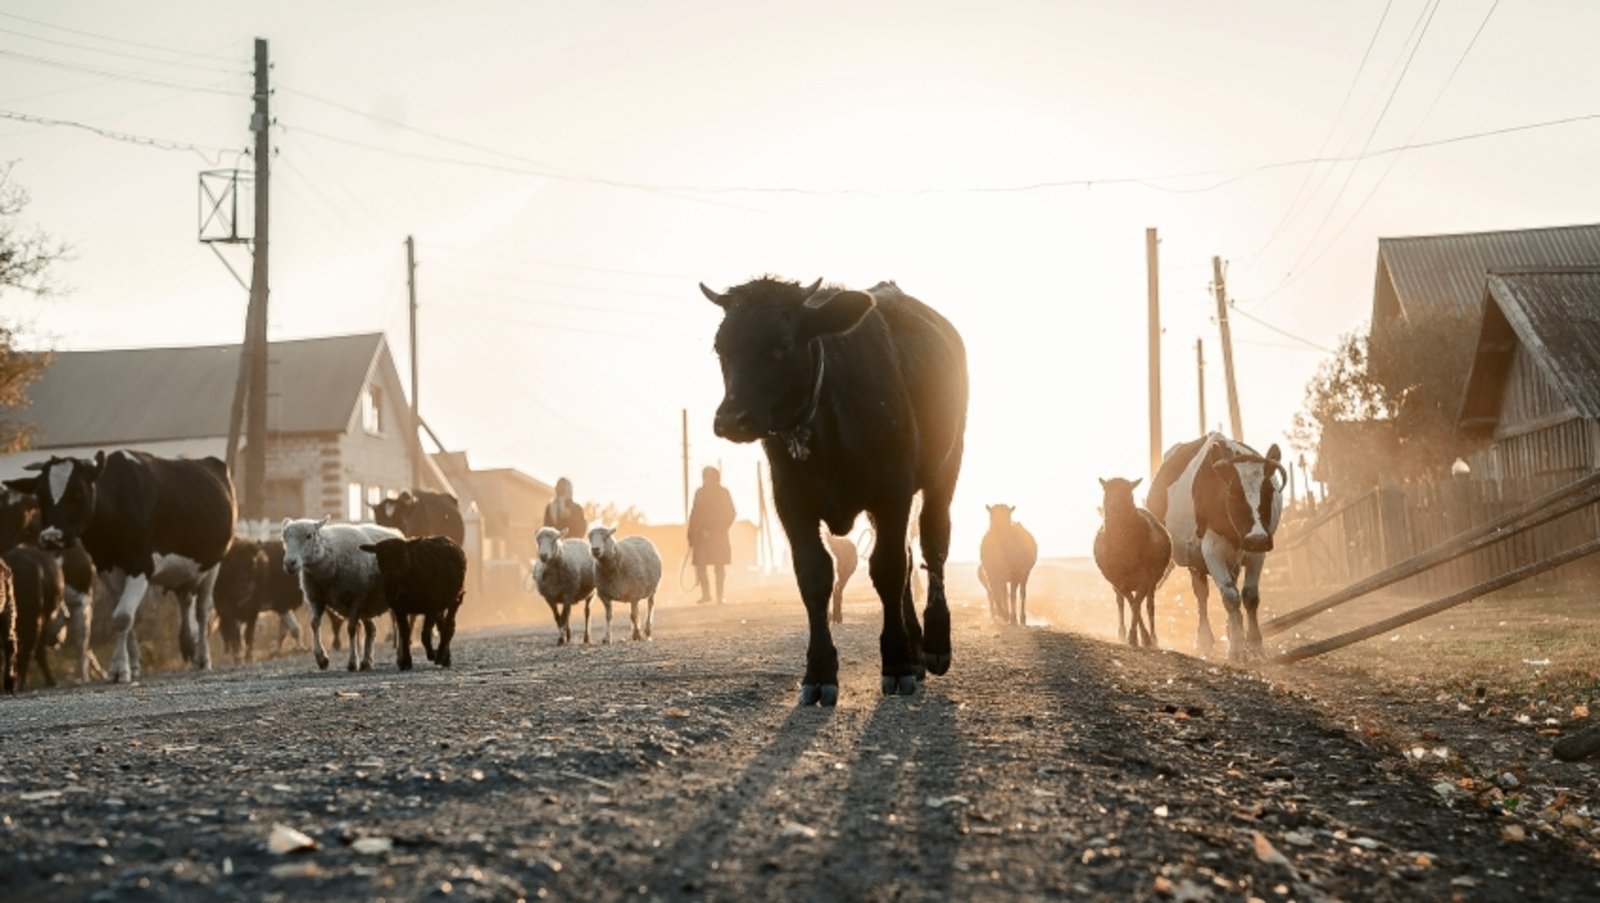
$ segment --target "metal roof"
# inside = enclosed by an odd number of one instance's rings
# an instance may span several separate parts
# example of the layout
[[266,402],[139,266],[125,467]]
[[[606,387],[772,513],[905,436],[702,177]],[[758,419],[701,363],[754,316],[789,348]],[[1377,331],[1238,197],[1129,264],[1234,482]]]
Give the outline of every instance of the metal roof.
[[1520,345],[1562,397],[1582,417],[1600,420],[1600,265],[1588,267],[1540,268],[1490,273],[1484,293],[1484,313],[1460,419],[1464,429],[1481,433],[1498,419],[1502,391],[1515,348]]
[[1527,267],[1560,267],[1600,264],[1600,224],[1457,234],[1380,238],[1372,321],[1375,327],[1397,316],[1413,317],[1437,311],[1460,317],[1475,326],[1482,310],[1485,277],[1490,270]]
[[[240,345],[58,352],[42,376],[28,391],[31,406],[11,416],[34,425],[33,447],[100,446],[226,435],[240,359]],[[273,342],[269,343],[268,430],[284,433],[343,433],[351,422],[364,385],[387,346],[381,333]]]

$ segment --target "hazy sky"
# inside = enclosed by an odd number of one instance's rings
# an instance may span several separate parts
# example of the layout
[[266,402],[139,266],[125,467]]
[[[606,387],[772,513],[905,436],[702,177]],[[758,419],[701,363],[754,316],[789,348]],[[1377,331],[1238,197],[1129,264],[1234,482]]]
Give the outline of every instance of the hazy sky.
[[[515,466],[548,481],[568,474],[583,498],[639,505],[658,523],[680,518],[679,408],[689,409],[693,466],[722,461],[742,515],[753,515],[756,450],[716,440],[709,425],[722,386],[710,344],[719,316],[694,283],[720,288],[765,272],[865,286],[887,277],[947,314],[967,337],[973,385],[967,464],[958,490],[954,558],[975,558],[986,502],[1013,502],[1048,554],[1085,553],[1097,523],[1098,477],[1147,471],[1144,228],[1161,229],[1165,445],[1197,434],[1194,339],[1204,338],[1209,422],[1226,422],[1209,257],[1222,255],[1240,308],[1290,335],[1235,316],[1235,355],[1247,442],[1279,442],[1323,353],[1369,316],[1377,236],[1559,225],[1600,220],[1600,119],[1375,156],[1385,148],[1600,112],[1592,60],[1600,3],[1511,0],[1308,2],[663,3],[411,2],[140,3],[3,0],[0,12],[0,154],[33,197],[27,219],[73,244],[77,257],[59,271],[71,294],[45,304],[8,295],[3,312],[60,349],[233,342],[241,337],[246,295],[196,236],[198,171],[247,165],[251,39],[270,40],[275,92],[271,328],[274,339],[386,329],[405,373],[404,236],[418,240],[423,417],[478,466]],[[14,116],[44,117],[206,149],[154,149]],[[1322,156],[1346,162],[1265,167]],[[224,249],[246,275],[248,256]]]

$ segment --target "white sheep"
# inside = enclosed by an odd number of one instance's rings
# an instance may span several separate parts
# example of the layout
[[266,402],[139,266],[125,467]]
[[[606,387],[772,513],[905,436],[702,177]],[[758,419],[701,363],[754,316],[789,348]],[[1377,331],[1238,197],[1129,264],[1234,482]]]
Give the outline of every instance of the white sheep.
[[[661,559],[652,543],[644,537],[627,537],[619,541],[615,537],[615,528],[595,527],[589,533],[590,550],[595,562],[595,590],[606,610],[606,643],[611,642],[612,603],[617,601],[630,603],[633,640],[650,639],[653,622],[654,597],[662,575]],[[648,607],[642,634],[638,617],[638,603],[648,599]],[[585,601],[585,644],[590,641],[589,621],[590,603]]]
[[573,605],[580,601],[587,604],[595,589],[595,562],[587,540],[567,537],[567,531],[545,526],[537,532],[538,557],[533,567],[534,584],[552,610],[558,630],[557,645],[571,643],[570,616]]
[[350,653],[347,670],[358,669],[356,636],[358,621],[365,629],[365,641],[359,664],[360,670],[370,670],[376,629],[373,619],[389,610],[375,554],[359,550],[362,544],[403,537],[399,531],[373,524],[328,524],[329,517],[319,519],[284,520],[282,530],[285,549],[284,567],[287,572],[298,575],[304,595],[310,608],[314,655],[319,668],[327,669],[329,661],[322,642],[320,625],[323,613],[330,610],[347,618]]

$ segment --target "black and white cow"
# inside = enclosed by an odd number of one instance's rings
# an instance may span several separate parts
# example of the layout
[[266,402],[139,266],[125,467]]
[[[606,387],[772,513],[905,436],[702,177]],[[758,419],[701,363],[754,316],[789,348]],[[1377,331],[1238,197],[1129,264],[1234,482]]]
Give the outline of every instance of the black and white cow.
[[137,610],[151,585],[177,594],[184,614],[179,647],[201,670],[210,667],[209,647],[202,627],[210,623],[213,587],[219,563],[231,543],[236,515],[234,490],[224,463],[213,456],[196,460],[163,458],[137,451],[121,449],[108,455],[100,451],[93,460],[57,457],[27,465],[37,476],[4,481],[10,489],[33,494],[39,501],[42,522],[41,543],[81,541],[95,565],[108,592],[118,600],[112,617],[116,633],[109,673],[111,683],[137,679],[140,659],[133,631]]
[[[943,582],[950,535],[950,505],[962,459],[968,395],[966,357],[961,336],[944,317],[887,281],[863,292],[763,277],[718,293],[701,284],[701,291],[725,312],[714,342],[724,378],[724,397],[714,416],[715,433],[738,443],[761,440],[771,471],[776,509],[791,546],[799,590],[808,613],[810,638],[799,703],[834,705],[838,691],[838,659],[829,631],[829,604],[834,580],[832,561],[818,529],[823,523],[837,536],[849,531],[860,512],[867,511],[878,537],[868,563],[871,580],[883,606],[884,624],[880,642],[884,694],[914,694],[925,671],[943,675],[951,665],[950,615]],[[908,527],[914,497],[921,492],[920,543],[929,582],[923,624],[919,624],[912,597]]]
[[1145,507],[1163,523],[1170,537],[1173,563],[1189,569],[1199,612],[1196,645],[1199,652],[1207,655],[1215,643],[1207,615],[1208,577],[1218,585],[1228,617],[1229,658],[1238,660],[1260,652],[1261,636],[1258,622],[1259,578],[1281,517],[1283,484],[1286,474],[1278,445],[1273,444],[1264,457],[1248,446],[1213,432],[1199,439],[1172,447],[1165,455],[1148,494]]

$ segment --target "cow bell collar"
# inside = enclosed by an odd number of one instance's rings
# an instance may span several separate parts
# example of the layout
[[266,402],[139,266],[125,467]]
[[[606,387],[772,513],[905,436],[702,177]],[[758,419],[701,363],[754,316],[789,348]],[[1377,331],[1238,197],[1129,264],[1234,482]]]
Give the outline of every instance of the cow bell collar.
[[819,406],[825,371],[825,358],[819,337],[809,342],[815,377],[807,403],[800,411],[793,426],[783,430],[774,430],[770,434],[781,443],[789,456],[796,461],[806,460],[810,453],[811,426]]

